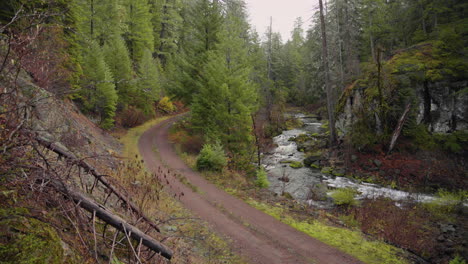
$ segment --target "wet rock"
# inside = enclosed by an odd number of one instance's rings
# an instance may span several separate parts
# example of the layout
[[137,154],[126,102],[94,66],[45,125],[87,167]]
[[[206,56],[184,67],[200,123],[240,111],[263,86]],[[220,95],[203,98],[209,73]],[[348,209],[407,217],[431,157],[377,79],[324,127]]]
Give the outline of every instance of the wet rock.
[[292,168],[297,169],[302,168],[303,166],[302,162],[296,161],[292,161],[289,166]]
[[289,182],[290,181],[289,177],[285,176],[278,178],[279,181],[285,182]]
[[338,168],[336,169],[337,168],[333,169],[332,174],[333,175],[339,177],[343,177],[345,175],[346,171],[344,168]]
[[437,241],[440,242],[444,242],[446,239],[447,238],[443,235],[439,235],[437,238]]
[[330,174],[333,172],[333,168],[329,167],[326,167],[322,168],[321,172],[323,173]]
[[288,199],[293,199],[293,197],[290,193],[286,192],[284,192],[283,191],[282,196]]
[[451,224],[440,224],[440,229],[442,233],[454,233],[456,230],[455,226]]
[[176,232],[178,230],[176,226],[164,226],[163,229],[167,232]]
[[311,165],[319,161],[320,161],[321,157],[319,156],[308,156],[303,162],[305,166],[310,167],[311,167]]

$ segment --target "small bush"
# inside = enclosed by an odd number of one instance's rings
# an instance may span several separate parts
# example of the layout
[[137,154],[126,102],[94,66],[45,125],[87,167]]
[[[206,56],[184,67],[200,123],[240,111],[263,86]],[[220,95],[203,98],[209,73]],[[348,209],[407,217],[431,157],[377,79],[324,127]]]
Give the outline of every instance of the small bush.
[[344,189],[339,189],[335,191],[330,195],[333,199],[335,204],[341,206],[354,206],[358,205],[358,201],[355,200],[354,197],[357,193],[357,191],[351,188],[342,188]]
[[449,262],[449,264],[466,264],[466,262],[461,256],[457,255],[454,259]]
[[378,138],[373,129],[367,120],[363,119],[361,119],[354,124],[353,125],[351,131],[351,138],[350,138],[352,145],[356,148],[360,150],[365,150],[370,148],[375,145],[378,141]]
[[431,212],[435,216],[443,219],[448,218],[460,208],[462,207],[464,202],[468,199],[468,191],[450,192],[442,189],[438,191],[436,199],[425,204],[424,203],[425,208]]
[[128,128],[132,128],[138,126],[142,124],[149,119],[148,118],[140,109],[139,109],[133,106],[128,106],[123,110],[119,116],[120,118],[119,122],[121,126]]
[[260,167],[256,172],[256,178],[255,185],[260,188],[268,188],[270,184],[267,177],[267,174],[263,167]]
[[169,97],[165,96],[159,102],[157,108],[163,112],[166,113],[172,113],[176,111],[177,110],[173,103],[172,102]]
[[205,170],[212,171],[222,171],[227,164],[227,159],[224,151],[219,142],[215,144],[205,144],[199,154],[197,158],[196,165],[199,171]]

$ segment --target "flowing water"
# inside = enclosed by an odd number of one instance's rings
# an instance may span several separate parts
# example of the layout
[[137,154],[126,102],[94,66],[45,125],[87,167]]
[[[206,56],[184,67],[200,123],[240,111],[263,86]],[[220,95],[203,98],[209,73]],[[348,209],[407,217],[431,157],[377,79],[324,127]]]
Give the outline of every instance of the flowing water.
[[297,150],[297,144],[293,141],[288,141],[292,137],[296,137],[302,134],[311,133],[319,133],[323,132],[321,125],[315,118],[306,116],[302,114],[294,114],[294,117],[300,119],[304,124],[302,128],[283,131],[281,135],[276,136],[273,140],[277,147],[270,152],[265,154],[262,162],[268,174],[268,178],[270,182],[270,190],[280,195],[284,193],[288,193],[296,200],[320,207],[332,206],[330,200],[326,201],[313,201],[311,193],[311,189],[320,186],[326,186],[330,189],[350,187],[357,190],[359,194],[356,199],[384,197],[400,202],[408,200],[413,200],[421,202],[431,201],[435,198],[429,195],[406,192],[384,187],[376,184],[363,183],[343,177],[336,177],[322,173],[319,169],[309,168],[304,167],[299,169],[291,168],[287,162],[294,161],[302,162],[305,157],[304,153]]

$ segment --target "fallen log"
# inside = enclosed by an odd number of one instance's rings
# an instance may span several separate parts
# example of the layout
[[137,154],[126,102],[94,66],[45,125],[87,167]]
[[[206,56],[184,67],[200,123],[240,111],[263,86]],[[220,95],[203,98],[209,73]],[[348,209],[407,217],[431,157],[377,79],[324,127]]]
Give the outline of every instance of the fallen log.
[[408,115],[409,111],[411,107],[411,103],[408,103],[406,107],[404,112],[400,118],[398,122],[397,126],[393,134],[387,154],[387,155],[390,154],[393,149],[400,134],[403,127],[405,121]]
[[72,190],[59,181],[52,179],[51,183],[54,188],[60,192],[65,194],[71,198],[76,204],[95,215],[100,219],[120,231],[157,253],[168,259],[172,259],[173,252],[165,246],[144,233],[136,227],[127,223],[124,219],[108,211],[107,209],[90,198],[81,193]]
[[78,166],[83,168],[84,170],[92,175],[101,183],[113,193],[125,204],[129,207],[132,212],[138,215],[143,220],[153,228],[160,233],[160,230],[158,226],[146,216],[141,211],[140,209],[122,194],[98,172],[98,171],[83,160],[79,159],[72,153],[62,147],[58,145],[48,141],[41,137],[37,137],[36,139],[38,143],[42,145],[48,149],[54,152],[60,156],[64,157],[70,161]]

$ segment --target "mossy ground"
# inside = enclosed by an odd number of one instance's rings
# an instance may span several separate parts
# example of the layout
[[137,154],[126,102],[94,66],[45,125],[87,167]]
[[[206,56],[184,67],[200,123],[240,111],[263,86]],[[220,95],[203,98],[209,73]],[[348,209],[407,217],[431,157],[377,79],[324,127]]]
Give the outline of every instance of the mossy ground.
[[61,241],[55,229],[48,224],[31,217],[29,211],[24,208],[14,208],[0,209],[0,255],[1,263],[32,264],[59,264],[63,263],[64,256],[63,249],[61,245]]
[[409,263],[403,258],[404,252],[397,248],[380,241],[367,239],[361,232],[332,226],[326,224],[317,220],[305,220],[301,221],[293,218],[281,205],[273,206],[247,198],[246,202],[252,206],[268,214],[300,231],[305,233],[327,244],[335,247],[357,258],[365,263],[386,264],[392,264]]

